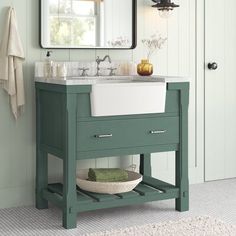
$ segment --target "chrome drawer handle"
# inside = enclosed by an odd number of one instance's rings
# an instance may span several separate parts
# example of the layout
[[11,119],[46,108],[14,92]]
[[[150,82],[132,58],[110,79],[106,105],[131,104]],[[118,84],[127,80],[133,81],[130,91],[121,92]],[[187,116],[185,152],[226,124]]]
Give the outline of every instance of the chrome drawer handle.
[[98,138],[109,138],[113,136],[112,134],[102,134],[100,135],[96,135],[93,137]]
[[162,134],[167,132],[167,130],[154,130],[150,131],[150,134]]

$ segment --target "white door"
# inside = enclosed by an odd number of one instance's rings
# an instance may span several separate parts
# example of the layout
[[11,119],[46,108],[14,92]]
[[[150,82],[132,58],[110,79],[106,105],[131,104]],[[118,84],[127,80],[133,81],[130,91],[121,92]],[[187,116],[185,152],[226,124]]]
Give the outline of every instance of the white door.
[[205,180],[208,181],[236,177],[236,15],[235,11],[236,7],[236,0],[205,0],[205,60],[206,64],[205,77]]

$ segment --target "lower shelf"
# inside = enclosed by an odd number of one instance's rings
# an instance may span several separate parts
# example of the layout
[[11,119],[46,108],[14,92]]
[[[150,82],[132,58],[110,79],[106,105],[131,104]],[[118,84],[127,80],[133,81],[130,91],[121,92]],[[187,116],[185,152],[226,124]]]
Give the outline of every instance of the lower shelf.
[[[143,203],[145,202],[175,198],[179,198],[179,189],[172,185],[154,178],[150,177],[144,176],[142,181],[133,191],[125,193],[110,195],[112,194],[101,194],[89,192],[83,190],[77,187],[76,191],[77,193],[77,202],[72,206],[76,212],[82,212],[92,210],[130,205]],[[43,195],[45,199],[52,202],[60,207],[63,207],[65,203],[63,199],[63,185],[59,183],[48,185],[48,188],[43,191]]]

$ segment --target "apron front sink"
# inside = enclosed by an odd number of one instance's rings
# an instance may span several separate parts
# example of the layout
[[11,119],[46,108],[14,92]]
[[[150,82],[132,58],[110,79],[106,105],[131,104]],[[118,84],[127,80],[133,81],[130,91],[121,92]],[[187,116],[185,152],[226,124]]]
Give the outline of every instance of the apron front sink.
[[129,115],[142,114],[163,113],[165,112],[166,90],[166,81],[162,78],[151,78],[139,77],[135,76],[131,77],[106,77],[97,78],[95,83],[92,84],[92,91],[90,95],[91,107],[91,115],[95,117],[102,116],[110,116]]

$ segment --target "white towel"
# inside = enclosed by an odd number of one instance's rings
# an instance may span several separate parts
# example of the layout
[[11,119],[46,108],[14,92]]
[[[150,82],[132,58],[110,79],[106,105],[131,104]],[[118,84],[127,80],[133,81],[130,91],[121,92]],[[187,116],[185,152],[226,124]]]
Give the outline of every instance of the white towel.
[[7,13],[7,18],[5,24],[5,29],[3,33],[3,36],[0,47],[0,80],[3,84],[3,88],[6,90],[10,97],[10,101],[12,112],[16,120],[20,116],[20,111],[25,103],[23,76],[22,64],[25,58],[22,44],[18,30],[15,10],[10,6]]

